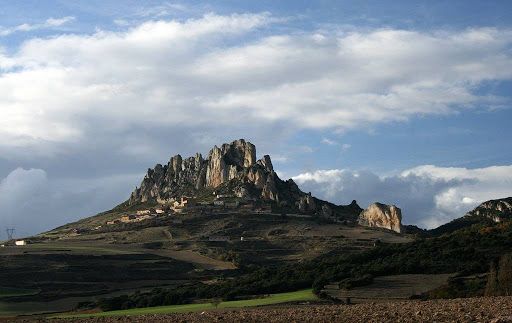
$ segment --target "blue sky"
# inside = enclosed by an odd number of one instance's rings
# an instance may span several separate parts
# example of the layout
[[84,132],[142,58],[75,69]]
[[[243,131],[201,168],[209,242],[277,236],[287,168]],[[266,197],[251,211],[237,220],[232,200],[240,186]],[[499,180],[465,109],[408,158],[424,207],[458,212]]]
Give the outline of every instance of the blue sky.
[[148,167],[165,162],[173,154],[191,155],[197,151],[206,154],[211,146],[243,137],[258,145],[258,154],[269,153],[282,178],[293,177],[303,189],[336,203],[348,203],[354,198],[364,207],[374,201],[397,204],[404,210],[404,222],[431,228],[461,215],[484,200],[512,195],[512,155],[510,148],[512,109],[512,3],[505,1],[189,1],[2,1],[0,8],[0,209],[0,226],[17,226],[21,234],[32,234],[109,208],[125,199]]

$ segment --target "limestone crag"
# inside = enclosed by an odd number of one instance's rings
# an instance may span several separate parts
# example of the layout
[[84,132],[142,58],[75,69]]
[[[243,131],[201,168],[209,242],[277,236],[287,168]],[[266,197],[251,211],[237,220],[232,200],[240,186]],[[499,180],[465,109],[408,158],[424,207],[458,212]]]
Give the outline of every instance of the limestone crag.
[[374,203],[366,209],[360,213],[359,218],[359,224],[364,226],[384,228],[390,230],[400,233],[402,230],[402,225],[401,223],[402,217],[400,208],[399,208],[394,205],[387,205],[379,203]]
[[[194,194],[194,192],[203,188],[216,188],[232,180],[238,180],[242,183],[254,184],[260,190],[265,189],[263,196],[276,201],[278,195],[272,183],[273,179],[268,180],[268,176],[273,173],[272,163],[268,155],[256,163],[256,149],[254,145],[241,139],[228,144],[223,144],[220,148],[216,146],[210,150],[208,157],[204,160],[201,154],[184,159],[179,155],[173,156],[166,165],[157,164],[154,169],[149,169],[139,188],[135,189],[130,198],[130,204],[152,200],[164,202],[184,194]],[[238,194],[244,194],[244,188],[241,187]]]
[[505,219],[512,219],[512,197],[502,199],[492,200],[484,202],[474,209],[466,214],[465,217],[473,217],[473,216],[489,218],[495,222],[501,222]]
[[315,198],[309,194],[302,192],[293,180],[282,181],[274,170],[270,156],[266,155],[256,161],[256,147],[242,138],[231,143],[213,147],[205,159],[200,153],[185,159],[178,155],[171,157],[166,165],[157,164],[153,169],[149,169],[140,186],[133,191],[128,201],[129,205],[151,201],[163,203],[178,199],[182,196],[195,196],[199,193],[207,190],[211,193],[234,196],[246,199],[258,199],[270,201],[280,208],[289,212],[296,212],[314,215],[343,218],[355,221],[361,210],[355,202],[348,206],[338,206]]

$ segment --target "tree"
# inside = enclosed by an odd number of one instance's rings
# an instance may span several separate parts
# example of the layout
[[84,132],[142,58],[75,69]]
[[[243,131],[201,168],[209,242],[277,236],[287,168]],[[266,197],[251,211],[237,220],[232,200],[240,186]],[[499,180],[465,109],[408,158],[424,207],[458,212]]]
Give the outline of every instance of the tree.
[[498,280],[498,287],[501,295],[506,296],[512,296],[512,254],[506,254],[500,258],[497,278]]
[[492,296],[497,294],[498,290],[497,270],[494,260],[491,264],[489,273],[487,277],[487,281],[485,291],[485,296]]
[[495,262],[492,262],[488,276],[485,291],[486,296],[512,296],[512,254],[506,254],[500,257],[497,267]]

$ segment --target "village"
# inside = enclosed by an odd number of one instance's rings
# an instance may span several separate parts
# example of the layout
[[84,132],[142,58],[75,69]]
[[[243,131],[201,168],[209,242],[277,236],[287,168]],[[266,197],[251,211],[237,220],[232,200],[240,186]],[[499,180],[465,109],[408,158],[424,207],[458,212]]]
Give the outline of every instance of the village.
[[[125,214],[116,219],[110,220],[104,224],[108,226],[124,223],[134,223],[160,217],[172,216],[176,216],[176,221],[179,221],[179,215],[192,214],[199,214],[240,213],[270,214],[272,211],[271,205],[267,203],[263,204],[250,199],[240,199],[230,195],[222,194],[216,194],[213,201],[198,201],[196,197],[183,196],[178,199],[150,208],[135,211],[135,213]],[[101,229],[101,225],[94,229]]]

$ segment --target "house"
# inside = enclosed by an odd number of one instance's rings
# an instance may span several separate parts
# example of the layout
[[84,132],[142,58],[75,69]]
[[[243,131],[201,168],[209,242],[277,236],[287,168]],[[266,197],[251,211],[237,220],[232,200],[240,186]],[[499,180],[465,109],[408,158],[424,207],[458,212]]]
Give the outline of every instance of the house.
[[233,197],[232,195],[228,194],[217,194],[216,197],[216,199],[220,199],[225,198]]
[[156,214],[163,214],[166,212],[162,209],[155,209]]
[[189,197],[183,196],[181,198],[181,206],[184,207],[188,207],[195,206],[197,201],[195,200],[197,199]]
[[18,246],[23,246],[27,245],[27,241],[23,240],[17,240],[16,242],[15,240],[15,245]]
[[120,219],[121,222],[130,222],[136,219],[136,216],[131,214],[132,215],[123,215]]
[[213,202],[214,204],[214,206],[224,206],[225,202],[221,200],[217,200]]
[[182,196],[180,201],[176,201],[173,203],[173,207],[175,210],[177,209],[189,207],[197,205],[195,204],[197,203],[195,198],[188,197],[184,196]]

